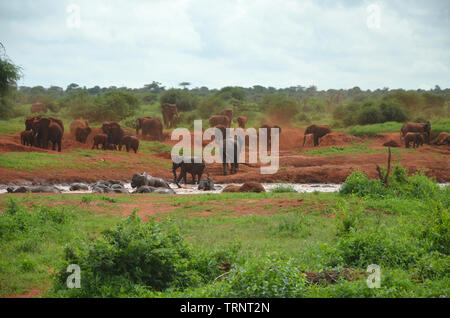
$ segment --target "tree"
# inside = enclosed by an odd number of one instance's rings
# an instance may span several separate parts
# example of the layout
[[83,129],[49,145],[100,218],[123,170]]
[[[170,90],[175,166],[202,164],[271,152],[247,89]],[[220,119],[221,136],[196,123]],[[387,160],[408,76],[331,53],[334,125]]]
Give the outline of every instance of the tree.
[[12,106],[10,102],[7,100],[7,96],[13,88],[17,89],[17,82],[22,76],[22,71],[20,67],[16,65],[7,57],[5,49],[2,43],[0,43],[0,50],[3,50],[0,54],[0,117],[4,118],[8,116]]
[[186,87],[191,85],[191,83],[189,82],[183,82],[179,83],[179,86],[181,86],[185,89],[188,88]]

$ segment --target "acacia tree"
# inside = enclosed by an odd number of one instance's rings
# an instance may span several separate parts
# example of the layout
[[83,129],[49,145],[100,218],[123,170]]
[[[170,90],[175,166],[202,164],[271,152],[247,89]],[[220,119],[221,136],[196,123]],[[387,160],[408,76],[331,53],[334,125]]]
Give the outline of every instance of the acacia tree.
[[6,51],[2,43],[0,43],[0,117],[2,118],[6,117],[11,107],[10,103],[8,102],[6,97],[13,87],[15,87],[17,82],[22,76],[21,68],[13,63],[6,55]]

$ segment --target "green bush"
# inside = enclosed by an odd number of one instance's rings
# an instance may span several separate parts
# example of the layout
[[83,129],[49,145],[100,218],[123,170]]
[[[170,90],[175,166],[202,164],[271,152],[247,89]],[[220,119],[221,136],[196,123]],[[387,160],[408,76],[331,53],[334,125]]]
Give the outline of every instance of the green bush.
[[170,89],[161,94],[159,100],[162,105],[166,103],[172,104],[176,104],[179,111],[190,111],[196,109],[198,105],[198,101],[197,97],[187,90],[175,89]]
[[285,260],[276,255],[268,255],[264,257],[254,258],[248,259],[245,263],[234,267],[228,275],[225,275],[223,281],[216,285],[208,291],[209,297],[254,298],[262,298],[269,297],[273,298],[280,297],[302,297],[305,293],[306,289],[304,276],[299,266],[291,259]]
[[349,175],[340,190],[340,194],[353,194],[357,196],[363,197],[371,195],[374,196],[384,196],[388,194],[388,190],[377,180],[368,179],[368,178],[362,171],[356,170]]
[[[156,222],[152,219],[144,224],[137,215],[133,214],[115,228],[104,232],[102,237],[96,240],[66,247],[64,260],[60,270],[55,276],[52,295],[76,297],[115,297],[123,295],[137,295],[141,293],[156,291],[163,291],[169,288],[182,290],[188,287],[195,287],[202,283],[207,283],[219,274],[218,263],[226,261],[231,262],[235,249],[231,249],[226,253],[219,251],[207,253],[195,253],[182,239],[177,228],[173,222],[168,221]],[[69,290],[66,286],[66,280],[68,275],[65,270],[69,264],[78,264],[82,272],[81,284],[82,288]]]

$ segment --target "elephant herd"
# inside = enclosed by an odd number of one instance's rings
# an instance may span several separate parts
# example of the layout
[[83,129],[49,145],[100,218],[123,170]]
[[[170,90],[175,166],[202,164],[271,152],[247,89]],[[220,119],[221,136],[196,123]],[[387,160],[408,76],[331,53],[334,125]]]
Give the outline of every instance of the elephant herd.
[[21,132],[20,136],[22,144],[32,146],[48,149],[49,143],[52,142],[52,150],[56,150],[56,146],[58,146],[58,151],[61,152],[62,148],[62,139],[64,132],[64,126],[62,121],[56,118],[51,117],[45,118],[38,116],[34,117],[28,117],[25,122],[25,130]]

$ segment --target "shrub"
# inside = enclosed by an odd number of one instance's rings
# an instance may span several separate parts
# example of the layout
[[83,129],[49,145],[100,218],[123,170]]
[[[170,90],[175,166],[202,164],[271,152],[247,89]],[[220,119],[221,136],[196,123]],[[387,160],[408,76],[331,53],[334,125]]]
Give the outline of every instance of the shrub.
[[179,111],[190,111],[196,109],[198,104],[198,100],[192,93],[187,90],[175,89],[171,89],[164,92],[160,97],[160,101],[161,105],[167,103],[172,104],[176,104]]
[[306,290],[305,283],[305,279],[298,265],[291,259],[285,260],[276,255],[266,255],[268,256],[257,258],[250,258],[244,264],[234,267],[229,274],[225,276],[224,281],[216,285],[216,288],[210,291],[210,296],[213,297],[260,298],[265,297],[300,297],[304,295]]
[[372,195],[377,196],[383,196],[387,195],[388,191],[378,180],[373,180],[369,179],[363,172],[356,170],[349,175],[340,190],[340,194],[354,194],[361,197]]
[[[114,297],[122,295],[130,296],[153,291],[163,291],[169,288],[182,290],[187,287],[193,287],[211,280],[218,274],[217,264],[225,260],[231,262],[235,249],[230,249],[228,253],[218,251],[207,253],[195,253],[182,239],[177,228],[173,222],[168,221],[156,222],[152,219],[144,224],[135,213],[123,221],[114,229],[105,231],[100,239],[66,247],[64,260],[59,273],[55,274],[52,293],[59,296],[86,297]],[[78,264],[82,272],[82,289],[70,290],[66,288],[66,280],[68,275],[65,271],[69,264]]]

